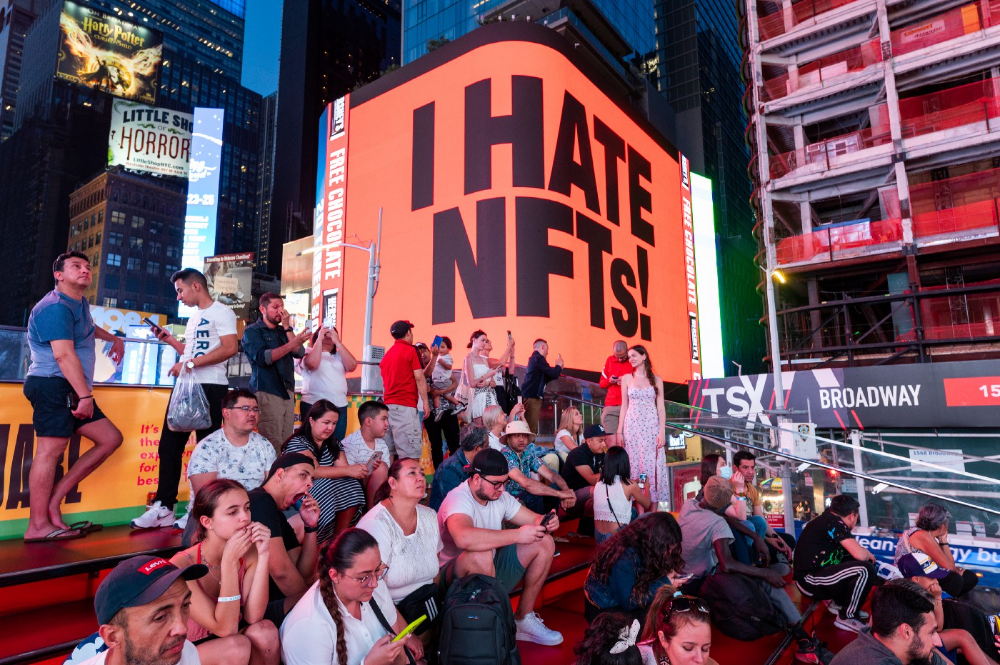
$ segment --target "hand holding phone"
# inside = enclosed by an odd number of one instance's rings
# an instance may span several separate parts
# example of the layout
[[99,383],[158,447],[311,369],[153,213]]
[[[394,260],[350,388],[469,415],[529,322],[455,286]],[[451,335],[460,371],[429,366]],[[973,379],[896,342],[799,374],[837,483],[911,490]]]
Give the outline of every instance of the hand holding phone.
[[418,627],[422,623],[427,619],[427,615],[425,614],[409,624],[391,641],[393,642],[397,642],[404,639]]
[[376,465],[381,461],[383,453],[380,451],[375,451],[367,463],[367,468],[369,475],[373,472]]
[[443,340],[442,336],[438,335],[437,334],[432,341],[432,347],[436,347],[440,348],[441,344]]
[[547,529],[548,525],[556,516],[556,511],[552,510],[543,517],[541,522],[539,526]]
[[142,322],[148,325],[155,336],[159,337],[163,329],[158,325],[153,322],[147,317],[142,318]]
[[648,477],[646,473],[642,473],[639,475],[639,479],[638,486],[642,489],[644,488]]

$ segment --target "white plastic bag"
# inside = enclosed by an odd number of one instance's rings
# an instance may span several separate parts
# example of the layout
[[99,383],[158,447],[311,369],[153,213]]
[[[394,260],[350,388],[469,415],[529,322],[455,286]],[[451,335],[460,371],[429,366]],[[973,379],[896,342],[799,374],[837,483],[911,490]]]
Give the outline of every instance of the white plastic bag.
[[182,369],[181,373],[172,392],[167,411],[167,425],[170,430],[180,432],[189,432],[201,429],[208,429],[211,425],[211,418],[208,401],[204,391],[200,384],[196,382],[193,373]]

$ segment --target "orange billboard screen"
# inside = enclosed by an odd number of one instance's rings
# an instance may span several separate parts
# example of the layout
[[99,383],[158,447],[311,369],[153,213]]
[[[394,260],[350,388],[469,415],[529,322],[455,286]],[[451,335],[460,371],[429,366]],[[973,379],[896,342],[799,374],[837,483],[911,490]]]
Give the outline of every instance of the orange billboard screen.
[[616,339],[647,346],[656,369],[667,381],[681,383],[698,374],[696,300],[688,279],[685,248],[693,247],[682,209],[679,158],[675,151],[625,105],[587,74],[563,38],[538,25],[487,25],[329,106],[322,120],[319,162],[313,314],[319,325],[331,310],[322,295],[336,293],[335,320],[347,344],[360,348],[363,332],[368,256],[335,245],[376,239],[382,208],[381,276],[374,305],[373,344],[390,345],[389,324],[400,318],[415,323],[415,338],[429,343],[436,334],[452,337],[458,363],[469,334],[480,327],[493,336],[498,355],[508,329],[518,341],[517,361],[526,363],[532,340],[544,337],[570,368],[599,372]]

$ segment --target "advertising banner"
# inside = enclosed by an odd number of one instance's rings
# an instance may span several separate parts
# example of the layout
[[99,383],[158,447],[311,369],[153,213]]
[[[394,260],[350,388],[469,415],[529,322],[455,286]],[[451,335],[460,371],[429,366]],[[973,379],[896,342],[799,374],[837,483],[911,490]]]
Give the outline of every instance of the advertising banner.
[[193,115],[117,99],[113,106],[109,143],[108,166],[122,165],[125,169],[188,178]]
[[[195,107],[194,122],[182,256],[182,267],[203,269],[205,257],[215,254],[216,228],[223,142],[224,109]],[[180,316],[184,318],[186,308],[181,306]]]
[[[458,343],[479,328],[492,335],[497,356],[508,328],[517,341],[517,362],[526,362],[534,339],[546,338],[554,355],[561,352],[568,367],[599,372],[616,339],[647,346],[655,371],[667,381],[682,383],[701,372],[690,206],[682,210],[680,156],[618,93],[606,89],[565,39],[535,24],[506,22],[485,26],[423,57],[417,66],[400,69],[345,97],[342,122],[336,104],[329,106],[320,126],[319,180],[326,188],[317,207],[316,242],[325,248],[314,296],[314,318],[333,305],[346,343],[361,348],[368,257],[359,251],[327,253],[341,237],[360,245],[376,239],[382,209],[381,275],[374,310],[373,343],[388,346],[390,323],[403,318],[414,323],[416,339],[430,342],[435,335],[448,335]],[[340,280],[336,299],[328,295]]]
[[342,264],[347,185],[348,107],[349,95],[336,100],[327,107],[320,119],[320,140],[319,153],[321,161],[317,174],[317,197],[314,221],[314,237],[312,307],[313,330],[318,329],[321,324],[343,331],[339,304],[344,282]]
[[87,87],[92,87],[119,97],[149,104],[155,104],[162,57],[162,33],[121,19],[67,0],[64,4],[60,18],[60,39],[56,78]]
[[[817,428],[858,429],[885,427],[914,428],[954,427],[965,428],[997,428],[1000,421],[1000,360],[980,360],[973,362],[932,363],[851,368],[832,368],[782,373],[787,409],[801,413],[802,419],[809,413]],[[772,425],[772,419],[763,411],[774,409],[773,374],[761,374],[693,381],[689,385],[689,404],[719,414],[699,413],[698,418],[731,417]]]
[[242,253],[206,257],[204,264],[204,273],[208,282],[209,293],[215,299],[233,310],[238,318],[245,319],[249,317],[254,257],[254,253]]
[[[170,392],[170,388],[135,388],[95,386],[94,392],[97,403],[124,435],[124,443],[105,463],[70,492],[62,508],[64,518],[69,522],[88,520],[106,525],[127,523],[143,512],[148,493],[157,490],[159,437]],[[31,406],[24,396],[21,383],[0,383],[0,458],[3,462],[0,483],[3,499],[0,509],[0,538],[14,538],[23,536],[29,512],[28,474],[33,456],[35,440]],[[78,435],[71,439],[61,466],[63,471],[94,444]],[[188,486],[182,482],[180,500],[187,501]],[[193,438],[184,455],[185,474],[187,461],[193,448]]]

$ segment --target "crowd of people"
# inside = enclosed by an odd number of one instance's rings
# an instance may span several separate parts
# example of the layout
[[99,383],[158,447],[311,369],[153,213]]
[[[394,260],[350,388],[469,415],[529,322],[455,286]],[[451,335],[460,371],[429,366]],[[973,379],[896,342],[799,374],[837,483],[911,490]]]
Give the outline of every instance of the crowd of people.
[[[515,342],[508,331],[505,349],[495,360],[487,333],[476,330],[457,377],[450,338],[414,344],[413,324],[401,319],[389,328],[394,342],[381,361],[384,396],[359,405],[358,429],[347,435],[347,374],[359,365],[333,328],[295,333],[279,294],[260,296],[260,320],[246,327],[241,343],[253,369],[249,390],[229,390],[224,364],[238,349],[235,314],[211,298],[204,274],[185,268],[171,277],[179,301],[194,309],[182,343],[158,326],[153,333],[181,355],[169,373],[194,379],[208,399],[211,425],[190,433],[163,425],[157,494],[134,528],[184,528],[184,548],[169,561],[144,555],[123,562],[102,582],[94,599],[100,630],[77,649],[71,663],[120,663],[142,649],[161,655],[164,663],[416,663],[433,647],[447,588],[470,575],[488,576],[505,594],[521,589],[513,621],[517,639],[555,646],[564,639],[534,611],[557,550],[553,535],[562,520],[580,518],[580,532],[592,534],[598,544],[585,585],[587,632],[577,649],[581,663],[711,663],[711,617],[726,617],[719,629],[787,631],[801,663],[940,663],[935,647],[959,650],[969,663],[984,665],[998,660],[997,645],[985,614],[957,600],[977,585],[977,575],[958,566],[948,543],[950,516],[944,506],[928,504],[898,541],[895,563],[901,579],[885,582],[872,555],[851,535],[860,511],[857,499],[841,494],[795,538],[775,531],[764,518],[754,454],[704,455],[699,494],[680,505],[677,516],[656,510],[669,496],[664,454],[665,422],[663,385],[644,346],[616,342],[600,378],[608,393],[600,424],[585,425],[580,410],[565,408],[551,448],[537,445],[538,421],[546,386],[564,371],[562,355],[550,366],[547,340],[535,340],[520,389],[512,378]],[[33,309],[27,330],[32,361],[23,389],[32,407],[38,445],[30,473],[31,511],[25,541],[82,539],[99,525],[62,521],[60,505],[67,492],[119,448],[123,436],[96,404],[92,392],[97,339],[109,342],[111,359],[121,362],[122,340],[94,326],[83,293],[92,281],[87,256],[70,251],[52,266],[57,286]],[[809,632],[784,587],[790,578],[804,596],[826,602],[839,627],[859,634],[836,658]],[[75,432],[95,442],[56,482],[56,466]],[[184,515],[175,515],[185,445],[193,432],[197,442],[186,469],[192,498]],[[432,443],[435,471],[430,488],[421,463],[424,428]],[[301,425],[294,429],[295,364],[304,378]],[[392,639],[422,614],[430,621],[401,640]]]

